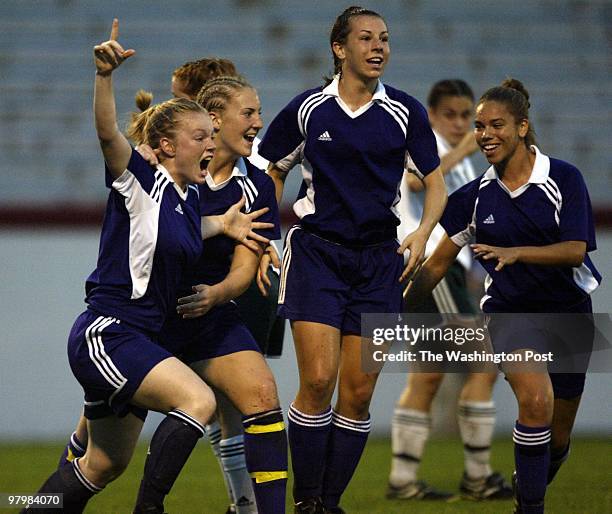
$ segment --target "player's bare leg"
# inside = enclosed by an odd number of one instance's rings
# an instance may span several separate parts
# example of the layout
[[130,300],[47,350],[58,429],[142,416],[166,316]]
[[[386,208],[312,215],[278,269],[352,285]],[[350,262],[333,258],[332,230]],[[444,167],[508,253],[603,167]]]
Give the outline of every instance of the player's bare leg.
[[294,497],[296,512],[323,512],[321,501],[328,449],[332,428],[331,401],[337,380],[340,358],[341,336],[339,329],[320,323],[301,321],[295,321],[291,323],[299,372],[299,387],[297,395],[288,412],[289,428],[289,441],[292,457],[292,465],[294,477]]

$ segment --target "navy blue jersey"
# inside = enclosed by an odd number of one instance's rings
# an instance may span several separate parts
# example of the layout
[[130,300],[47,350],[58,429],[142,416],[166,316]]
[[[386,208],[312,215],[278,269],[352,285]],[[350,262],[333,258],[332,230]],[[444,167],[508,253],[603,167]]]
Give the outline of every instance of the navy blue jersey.
[[[583,178],[578,169],[566,162],[548,157],[532,146],[537,155],[529,182],[512,192],[499,179],[493,165],[481,176],[465,185],[450,196],[446,209],[440,222],[455,245],[464,246],[475,236],[475,242],[499,247],[542,246],[567,241],[586,241],[588,252],[596,249],[595,233],[589,196]],[[497,260],[480,260],[488,275],[485,282],[486,293],[481,302],[484,312],[528,312],[539,311],[562,312],[583,301],[601,282],[601,277],[587,254],[583,264],[577,268],[548,266],[520,263],[505,266],[501,271],[495,271]]]
[[301,164],[304,183],[294,207],[303,227],[333,241],[350,243],[367,244],[395,238],[399,219],[395,207],[399,200],[399,188],[407,155],[413,160],[423,177],[439,166],[436,143],[425,109],[417,100],[403,92],[379,83],[371,101],[353,113],[339,96],[337,78],[327,86],[309,90],[294,98],[272,121],[259,147],[260,154],[282,170],[287,171],[297,164]]
[[108,316],[112,316],[150,332],[159,332],[169,309],[175,309],[177,287],[183,273],[197,261],[203,249],[197,187],[190,185],[184,193],[173,181],[169,173],[163,166],[151,167],[134,149],[126,170],[119,178],[115,179],[106,170],[106,185],[111,188],[102,229],[97,267],[86,281],[86,301],[95,311]]
[[[257,221],[274,223],[274,228],[256,231],[261,235],[271,240],[280,238],[280,223],[274,185],[270,177],[243,158],[237,160],[230,179],[216,185],[209,174],[204,185],[199,186],[200,198],[200,208],[203,216],[223,214],[232,205],[239,201],[243,195],[247,199],[243,211],[248,213],[266,207],[270,209],[267,213],[259,217]],[[192,294],[191,287],[197,284],[206,284],[211,285],[221,282],[229,272],[236,242],[223,234],[206,240],[202,254],[198,262],[183,279],[181,283],[181,294]]]

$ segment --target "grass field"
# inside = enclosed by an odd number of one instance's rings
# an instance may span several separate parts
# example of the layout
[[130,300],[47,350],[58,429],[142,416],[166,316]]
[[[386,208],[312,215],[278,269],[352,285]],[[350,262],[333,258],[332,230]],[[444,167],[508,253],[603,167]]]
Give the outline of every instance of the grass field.
[[[612,469],[610,465],[611,447],[609,439],[580,439],[574,441],[571,458],[548,491],[546,513],[551,514],[612,514]],[[384,496],[389,466],[390,442],[384,439],[374,439],[369,442],[359,468],[341,503],[349,514],[412,514],[511,513],[511,501],[479,503],[461,500],[451,503],[398,501],[387,501]],[[218,466],[206,443],[200,443],[177,482],[165,505],[169,514],[224,514],[227,503]],[[61,448],[59,444],[41,444],[29,445],[0,443],[0,492],[19,493],[35,491],[56,464]],[[446,441],[433,441],[428,445],[420,476],[439,488],[456,491],[462,468],[462,450],[458,440]],[[135,457],[123,476],[90,502],[86,513],[122,514],[131,512],[147,447],[142,446],[137,449]],[[494,444],[493,466],[507,477],[513,468],[512,447],[510,440],[500,440]],[[9,513],[17,510],[0,510]],[[288,503],[287,513],[292,513]]]

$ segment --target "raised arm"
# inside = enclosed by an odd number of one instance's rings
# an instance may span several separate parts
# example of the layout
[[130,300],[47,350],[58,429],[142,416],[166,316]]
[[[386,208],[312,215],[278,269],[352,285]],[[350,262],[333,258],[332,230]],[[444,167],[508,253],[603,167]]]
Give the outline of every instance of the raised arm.
[[131,155],[131,148],[128,141],[118,128],[112,80],[112,72],[125,60],[136,53],[133,49],[124,50],[117,40],[119,32],[119,21],[114,18],[109,40],[94,47],[94,59],[96,70],[94,93],[94,117],[96,130],[104,158],[110,173],[114,178],[118,178],[125,170]]

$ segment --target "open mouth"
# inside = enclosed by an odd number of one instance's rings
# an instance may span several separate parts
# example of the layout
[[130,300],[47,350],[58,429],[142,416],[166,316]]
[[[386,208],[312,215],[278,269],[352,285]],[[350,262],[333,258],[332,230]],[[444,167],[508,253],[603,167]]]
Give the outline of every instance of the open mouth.
[[204,158],[200,162],[200,170],[205,171],[206,171],[209,164],[212,159],[212,156]]
[[243,140],[244,139],[250,144],[252,144],[253,143],[255,139],[255,135],[253,134],[247,134],[243,136]]
[[498,144],[484,144],[486,145],[481,145],[481,148],[483,152],[486,156],[491,156],[500,145]]
[[372,57],[374,58],[367,59],[366,62],[371,65],[374,66],[378,67],[382,66],[383,62],[383,59],[380,57]]

